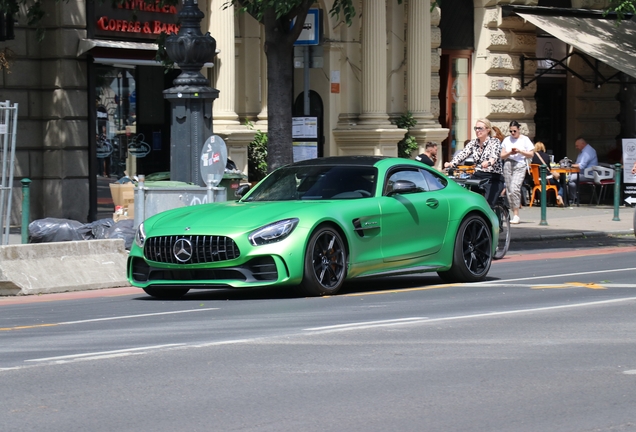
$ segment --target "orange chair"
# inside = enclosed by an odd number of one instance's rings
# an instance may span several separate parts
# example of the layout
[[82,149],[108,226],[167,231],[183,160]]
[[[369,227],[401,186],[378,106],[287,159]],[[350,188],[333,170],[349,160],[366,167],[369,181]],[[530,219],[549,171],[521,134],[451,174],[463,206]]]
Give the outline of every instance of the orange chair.
[[[540,194],[541,190],[540,165],[536,164],[531,164],[530,167],[533,180],[534,186],[532,190],[532,194],[529,207],[530,206],[531,208],[535,200],[535,195],[538,190]],[[557,199],[558,193],[558,189],[556,185],[549,184],[546,178],[546,195],[551,189],[555,194],[555,199]]]

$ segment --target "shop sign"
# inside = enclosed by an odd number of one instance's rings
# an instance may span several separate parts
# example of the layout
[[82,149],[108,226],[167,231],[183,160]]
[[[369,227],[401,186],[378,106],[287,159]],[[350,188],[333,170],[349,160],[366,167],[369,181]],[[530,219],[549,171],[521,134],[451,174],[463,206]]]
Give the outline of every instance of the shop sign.
[[632,206],[636,205],[636,175],[632,174],[631,170],[636,162],[636,139],[631,138],[622,139],[623,155],[623,192],[624,202]]
[[145,139],[144,134],[139,134],[128,138],[129,140],[127,147],[130,154],[138,158],[142,158],[147,156],[150,153],[151,149],[150,145],[143,140]]
[[94,13],[91,22],[94,35],[116,40],[147,39],[155,40],[162,32],[169,34],[175,34],[179,31],[178,15],[181,5],[177,6],[160,5],[158,0],[155,4],[147,4],[145,0],[129,0],[120,5],[113,7],[111,2],[94,2]]

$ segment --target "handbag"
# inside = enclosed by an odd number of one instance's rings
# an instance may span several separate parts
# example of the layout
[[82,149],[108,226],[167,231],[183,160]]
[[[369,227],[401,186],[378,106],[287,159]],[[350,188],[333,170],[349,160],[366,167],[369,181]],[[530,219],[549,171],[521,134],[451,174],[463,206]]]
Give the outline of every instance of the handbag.
[[[560,173],[556,172],[552,173],[554,172],[549,171],[550,174],[546,177],[548,179],[553,178],[558,181],[560,177]],[[543,164],[549,167],[550,165],[546,163],[540,154],[540,153],[537,152],[536,154],[539,158]]]

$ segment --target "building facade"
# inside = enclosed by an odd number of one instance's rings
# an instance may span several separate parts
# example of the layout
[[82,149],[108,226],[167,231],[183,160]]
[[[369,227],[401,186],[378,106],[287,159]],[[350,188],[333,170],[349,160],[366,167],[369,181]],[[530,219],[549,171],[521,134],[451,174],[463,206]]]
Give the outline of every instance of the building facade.
[[[602,10],[608,6],[608,1],[592,0],[530,0],[524,1],[492,0],[444,0],[442,8],[442,113],[441,124],[451,130],[449,140],[445,142],[445,158],[450,157],[471,134],[471,126],[477,118],[487,118],[507,135],[509,121],[515,120],[522,124],[521,131],[535,141],[543,141],[557,161],[564,157],[576,159],[575,138],[582,135],[595,148],[602,162],[620,162],[620,138],[634,137],[633,79],[636,75],[629,64],[633,64],[634,45],[621,42],[621,32],[630,34],[632,22],[626,22],[620,27],[603,17]],[[445,10],[462,10],[452,18]]]
[[[618,137],[627,133],[620,118],[623,107],[620,79],[630,81],[626,74],[598,85],[598,72],[608,78],[619,71],[583,52],[565,60],[568,69],[557,68],[539,78],[537,72],[552,65],[546,59],[581,51],[550,34],[523,17],[510,7],[592,9],[604,8],[607,2],[591,0],[520,1],[492,0],[443,0],[441,8],[427,0],[356,0],[357,15],[352,26],[329,14],[334,0],[320,0],[315,3],[321,36],[318,46],[295,48],[293,117],[315,121],[315,137],[298,136],[299,157],[343,155],[397,155],[397,144],[407,132],[394,124],[396,119],[409,111],[418,122],[411,131],[422,150],[426,141],[444,142],[438,164],[450,158],[472,135],[472,126],[477,118],[488,118],[506,133],[510,120],[517,120],[531,140],[543,140],[556,157],[576,157],[574,138],[583,134],[603,158],[608,161]],[[42,23],[46,30],[43,42],[38,42],[35,30],[20,22],[15,26],[16,39],[0,43],[11,65],[0,73],[0,99],[19,103],[13,224],[20,223],[20,178],[31,178],[31,220],[50,217],[88,221],[110,216],[114,210],[108,186],[125,175],[165,175],[170,165],[170,107],[161,92],[170,87],[179,70],[166,71],[154,59],[156,34],[178,30],[178,8],[143,7],[134,22],[131,8],[142,3],[133,1],[116,10],[107,2],[73,0],[66,2],[43,2],[47,12]],[[226,0],[198,0],[198,7],[206,14],[200,28],[215,37],[218,53],[213,63],[203,69],[212,86],[221,92],[213,104],[213,130],[227,142],[228,155],[242,172],[248,173],[247,149],[254,136],[253,128],[267,131],[267,79],[262,27],[250,16],[225,7]]]

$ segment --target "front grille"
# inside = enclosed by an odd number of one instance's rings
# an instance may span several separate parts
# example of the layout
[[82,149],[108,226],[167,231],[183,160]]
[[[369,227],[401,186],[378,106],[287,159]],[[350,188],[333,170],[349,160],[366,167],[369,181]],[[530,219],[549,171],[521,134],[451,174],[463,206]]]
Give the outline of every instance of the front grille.
[[153,237],[146,239],[144,246],[144,255],[147,260],[163,263],[180,264],[196,264],[217,262],[235,259],[240,256],[239,248],[231,238],[223,236],[202,236],[198,235],[188,236],[179,235],[181,236],[169,236]]
[[261,257],[253,259],[240,266],[214,269],[201,269],[188,267],[165,269],[152,266],[141,258],[133,257],[131,265],[132,271],[132,279],[137,282],[169,282],[171,281],[185,283],[191,282],[193,287],[201,284],[207,286],[221,280],[225,281],[246,282],[250,283],[274,281],[278,280],[278,273],[273,257]]

